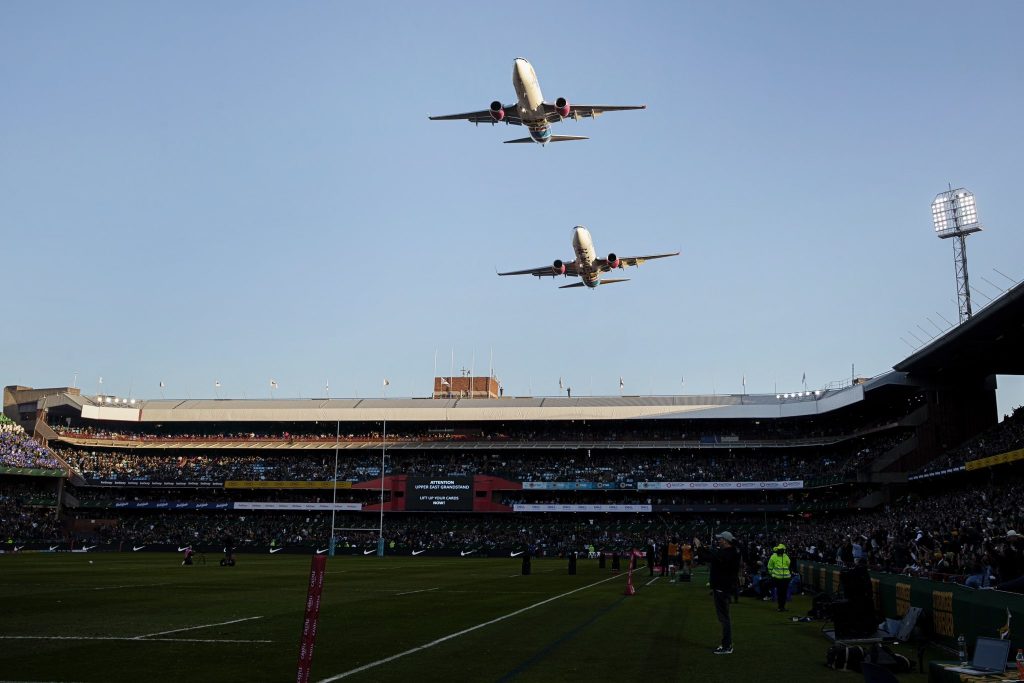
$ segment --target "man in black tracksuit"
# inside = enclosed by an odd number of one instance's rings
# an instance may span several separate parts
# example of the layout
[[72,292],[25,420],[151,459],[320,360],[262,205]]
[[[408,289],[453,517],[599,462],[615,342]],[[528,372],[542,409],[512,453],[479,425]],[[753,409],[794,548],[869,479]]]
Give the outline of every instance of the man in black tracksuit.
[[712,590],[717,617],[722,626],[722,644],[714,650],[714,654],[733,654],[733,646],[729,603],[738,586],[738,575],[740,563],[739,553],[734,546],[736,539],[730,532],[726,531],[716,535],[718,549],[710,549],[703,546],[698,538],[694,538],[693,547],[699,558],[709,562],[710,570],[710,578],[709,585]]

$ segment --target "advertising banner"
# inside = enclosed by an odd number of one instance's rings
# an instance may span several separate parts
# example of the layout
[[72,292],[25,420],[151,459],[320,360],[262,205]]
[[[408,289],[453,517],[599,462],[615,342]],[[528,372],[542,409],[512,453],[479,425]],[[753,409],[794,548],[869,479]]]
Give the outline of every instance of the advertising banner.
[[192,480],[169,480],[131,479],[109,479],[94,477],[86,477],[86,486],[116,487],[159,488],[223,488],[224,481]]
[[763,512],[789,512],[794,511],[796,506],[788,504],[761,504],[751,503],[749,504],[703,504],[681,505],[675,504],[653,505],[651,511],[658,512],[715,512],[719,513],[744,512],[752,513]]
[[[232,488],[247,489],[333,489],[335,486],[333,481],[272,481],[240,480],[229,480],[224,482],[224,488],[228,489]],[[337,488],[342,489],[350,489],[353,483],[349,481],[337,481]]]
[[649,504],[513,504],[513,512],[651,512],[653,507]]
[[64,470],[59,469],[27,468],[8,466],[0,466],[0,474],[7,475],[39,476],[42,477],[64,477],[66,474]]
[[296,502],[234,502],[234,510],[274,510],[313,511],[326,510],[347,511],[362,511],[362,503]]
[[93,508],[97,507],[113,509],[164,510],[229,510],[233,508],[231,502],[215,502],[153,501],[140,502],[136,501],[129,501],[125,502],[107,502],[91,504],[81,504],[81,508]]
[[441,478],[417,477],[408,477],[407,481],[406,502],[406,509],[412,511],[468,511],[472,510],[472,477],[464,476]]
[[572,482],[523,482],[522,486],[524,490],[585,490],[598,489],[602,490],[611,489],[620,489],[635,490],[638,486],[633,482],[600,482],[574,481]]
[[104,501],[95,503],[86,503],[79,506],[83,509],[96,509],[155,510],[206,510],[210,511],[249,510],[312,511],[334,510],[339,511],[361,511],[364,506],[360,503],[298,502],[268,502],[264,501],[244,502],[197,502],[175,501],[130,501],[116,502]]
[[639,490],[697,490],[701,491],[712,490],[783,490],[804,489],[804,481],[708,481],[686,482],[641,482],[637,485]]

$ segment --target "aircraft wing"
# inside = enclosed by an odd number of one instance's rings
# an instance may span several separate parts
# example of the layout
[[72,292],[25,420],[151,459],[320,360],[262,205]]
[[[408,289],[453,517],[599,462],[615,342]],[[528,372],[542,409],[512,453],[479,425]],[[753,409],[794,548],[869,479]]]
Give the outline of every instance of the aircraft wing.
[[[498,276],[519,275],[533,275],[537,277],[554,277],[562,274],[554,270],[553,265],[549,264],[541,267],[507,272],[499,272]],[[579,273],[573,260],[563,261],[565,271],[564,275],[569,276],[578,277]]]
[[[611,111],[642,110],[647,108],[646,105],[582,105],[570,103],[570,110],[569,114],[566,118],[578,119],[590,117],[595,118],[603,113]],[[545,116],[548,122],[556,122],[563,119],[559,115],[554,104],[544,102]]]
[[[494,124],[498,122],[493,119],[489,109],[477,111],[457,114],[437,116],[428,116],[429,120],[466,120],[476,124],[485,123],[489,123]],[[513,125],[522,125],[522,121],[517,112],[517,104],[504,105],[505,118],[500,122]]]
[[[628,257],[618,257],[620,264],[620,268],[631,266],[637,266],[642,265],[646,261],[669,257],[677,256],[680,252],[676,252],[659,254],[642,256]],[[599,267],[602,272],[607,272],[612,270],[607,259],[597,259],[594,264]]]

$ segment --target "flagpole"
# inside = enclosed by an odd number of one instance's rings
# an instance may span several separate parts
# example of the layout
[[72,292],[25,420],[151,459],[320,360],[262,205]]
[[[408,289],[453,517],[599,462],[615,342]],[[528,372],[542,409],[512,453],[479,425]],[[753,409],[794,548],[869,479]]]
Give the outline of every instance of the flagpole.
[[384,488],[385,466],[386,442],[386,417],[383,421],[382,442],[382,455],[380,477],[381,475],[380,506],[379,538],[378,545],[379,554],[383,555],[383,526],[384,504]]
[[340,442],[340,421],[338,419],[336,429],[336,443],[334,451],[334,469],[333,488],[331,518],[331,531],[329,541],[329,556],[333,558],[335,551],[335,533],[336,525],[335,521],[336,515],[337,490],[338,468],[338,458]]

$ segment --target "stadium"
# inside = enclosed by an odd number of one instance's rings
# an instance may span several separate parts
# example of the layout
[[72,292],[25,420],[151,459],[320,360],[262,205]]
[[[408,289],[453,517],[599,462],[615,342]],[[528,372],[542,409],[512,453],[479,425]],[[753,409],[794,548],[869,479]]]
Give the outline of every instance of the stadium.
[[[1014,623],[1024,623],[1021,487],[1024,456],[1024,409],[997,420],[995,376],[1024,374],[1024,286],[1017,286],[961,325],[877,376],[788,394],[588,397],[505,397],[496,377],[437,377],[430,399],[131,400],[67,388],[5,387],[1,479],[5,676],[17,680],[137,680],[186,665],[204,680],[280,680],[294,676],[310,558],[326,558],[312,680],[399,680],[414,675],[465,680],[604,680],[658,676],[686,680],[726,680],[745,676],[741,657],[706,662],[717,637],[702,558],[682,559],[726,530],[735,536],[742,561],[734,630],[739,649],[800,651],[789,662],[791,680],[843,680],[825,664],[827,622],[799,620],[826,597],[845,592],[871,625],[915,613],[914,632],[896,645],[917,670],[900,678],[937,680],[932,661],[950,659],[959,639],[1006,635],[1015,651],[1024,641]],[[774,545],[786,543],[795,575],[789,615],[775,611],[765,570]],[[872,583],[858,599],[844,576],[861,565],[871,570]],[[874,642],[834,614],[832,640]],[[113,670],[84,655],[98,648],[117,666]]]

